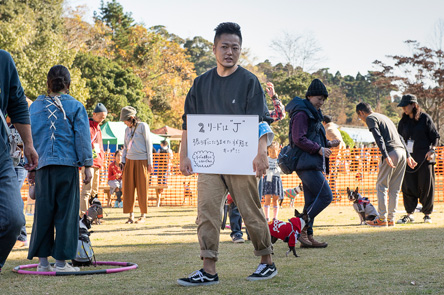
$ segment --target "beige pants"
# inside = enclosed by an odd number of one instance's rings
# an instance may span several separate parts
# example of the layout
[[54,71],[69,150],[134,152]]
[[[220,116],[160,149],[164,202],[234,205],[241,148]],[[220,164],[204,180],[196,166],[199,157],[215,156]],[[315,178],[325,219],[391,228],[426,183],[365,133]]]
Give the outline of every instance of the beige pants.
[[[91,182],[87,184],[83,184],[82,190],[80,198],[80,216],[82,216],[82,211],[85,212],[88,210],[89,206],[89,200],[91,195],[94,196],[98,193],[99,189],[100,177],[100,168],[93,167],[92,176]],[[85,171],[85,167],[82,167],[82,175],[84,175]]]
[[222,216],[221,209],[228,189],[232,198],[236,204],[248,230],[253,245],[255,250],[254,252],[256,256],[268,255],[273,253],[271,243],[270,233],[268,227],[261,205],[258,192],[257,180],[256,176],[242,175],[198,174],[198,215],[197,219],[198,229],[197,229],[201,252],[200,254],[201,258],[211,258],[217,261]]
[[122,192],[124,196],[123,205],[123,213],[133,213],[135,201],[135,192],[137,189],[137,196],[139,204],[140,211],[143,215],[147,213],[148,182],[149,177],[148,164],[147,160],[134,160],[126,159],[125,167],[124,169],[122,181]]

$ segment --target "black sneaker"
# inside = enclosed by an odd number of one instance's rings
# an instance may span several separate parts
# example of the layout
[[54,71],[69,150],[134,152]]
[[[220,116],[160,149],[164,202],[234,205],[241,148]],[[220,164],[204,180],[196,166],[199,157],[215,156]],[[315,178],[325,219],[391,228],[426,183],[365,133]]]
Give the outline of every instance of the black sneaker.
[[409,215],[404,215],[401,219],[397,221],[397,224],[405,224],[414,222],[414,220],[413,216]]
[[217,274],[213,275],[211,275],[207,273],[202,269],[201,269],[194,272],[186,278],[182,278],[177,280],[177,283],[182,286],[196,286],[211,285],[218,284],[219,282],[218,276]]
[[432,220],[430,216],[426,215],[425,215],[423,219],[424,219],[424,223],[432,223]]
[[232,242],[235,243],[243,243],[246,241],[241,237],[243,236],[233,236],[232,238]]
[[247,280],[251,281],[264,280],[270,279],[277,275],[277,270],[274,263],[270,265],[261,263],[253,274],[247,277]]

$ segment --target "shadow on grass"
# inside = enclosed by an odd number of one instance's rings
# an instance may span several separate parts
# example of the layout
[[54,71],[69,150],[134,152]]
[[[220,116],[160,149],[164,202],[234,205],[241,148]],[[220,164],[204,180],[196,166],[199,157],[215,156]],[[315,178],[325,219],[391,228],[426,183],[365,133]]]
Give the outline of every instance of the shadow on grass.
[[[189,274],[202,266],[194,221],[195,217],[190,215],[184,219],[182,225],[174,225],[164,218],[154,225],[134,226],[112,229],[114,225],[104,224],[104,231],[96,231],[91,237],[97,260],[122,261],[134,262],[140,266],[137,270],[104,276],[97,275],[93,277],[95,284],[88,284],[88,294],[163,294],[167,295],[188,294],[387,294],[442,294],[444,283],[442,279],[442,265],[444,226],[443,215],[436,215],[434,224],[415,223],[387,228],[376,228],[358,225],[359,221],[354,220],[356,214],[341,207],[345,214],[337,214],[338,208],[329,208],[315,220],[315,237],[328,242],[328,247],[323,249],[301,249],[296,245],[299,257],[285,256],[288,246],[281,241],[275,242],[273,259],[280,273],[274,279],[264,282],[249,282],[244,279],[258,266],[259,258],[254,256],[252,243],[236,244],[232,243],[229,237],[229,230],[221,231],[218,268],[220,284],[215,286],[189,289],[178,286],[176,280]],[[12,252],[3,271],[0,283],[2,289],[1,294],[60,294],[77,293],[79,286],[85,285],[85,277],[41,277],[17,275],[9,271],[15,265],[32,263],[25,259],[27,253],[26,249]],[[190,229],[182,232],[170,230],[175,227]],[[182,210],[177,210],[178,215],[182,214]],[[158,210],[160,214],[166,211]]]

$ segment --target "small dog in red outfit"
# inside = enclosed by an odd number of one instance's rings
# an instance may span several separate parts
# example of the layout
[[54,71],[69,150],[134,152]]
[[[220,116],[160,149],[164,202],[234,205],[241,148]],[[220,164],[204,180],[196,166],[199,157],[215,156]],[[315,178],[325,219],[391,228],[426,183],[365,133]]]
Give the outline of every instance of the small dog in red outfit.
[[271,240],[273,244],[279,239],[283,240],[284,242],[288,243],[289,249],[286,253],[286,257],[291,251],[295,257],[299,257],[296,253],[295,249],[295,245],[299,236],[301,231],[310,220],[310,219],[305,209],[303,213],[299,213],[297,209],[295,209],[295,217],[292,218],[287,222],[276,220],[271,221],[268,223],[271,236]]

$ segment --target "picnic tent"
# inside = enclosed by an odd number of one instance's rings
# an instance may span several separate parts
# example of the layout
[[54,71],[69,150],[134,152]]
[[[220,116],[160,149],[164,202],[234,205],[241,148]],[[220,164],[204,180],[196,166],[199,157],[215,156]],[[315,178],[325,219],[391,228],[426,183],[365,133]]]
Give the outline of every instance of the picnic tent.
[[[124,145],[124,138],[125,130],[127,126],[122,122],[107,122],[101,126],[102,136],[102,141],[105,151],[109,150],[111,152],[115,152],[117,148],[119,148]],[[152,142],[155,149],[158,150],[160,147],[160,142],[166,139],[156,134],[152,133],[151,132],[150,137]],[[166,140],[169,142],[167,138]]]
[[152,130],[152,134],[153,133],[163,136],[172,140],[179,140],[180,142],[182,135],[182,130],[181,130],[171,127],[165,125],[165,126],[158,129]]

